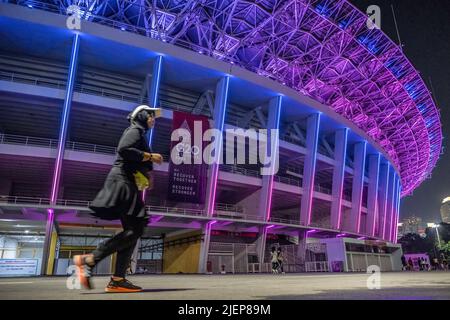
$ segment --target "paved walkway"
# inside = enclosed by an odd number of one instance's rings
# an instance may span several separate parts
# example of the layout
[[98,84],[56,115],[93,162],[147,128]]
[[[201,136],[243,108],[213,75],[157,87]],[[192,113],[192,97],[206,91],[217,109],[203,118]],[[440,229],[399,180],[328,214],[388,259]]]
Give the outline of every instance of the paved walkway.
[[108,281],[109,277],[94,277],[95,289],[90,291],[80,290],[69,290],[66,286],[66,278],[62,277],[40,278],[0,278],[0,300],[11,299],[146,299],[150,300],[169,299],[186,300],[197,299],[201,300],[220,299],[232,300],[237,299],[357,299],[450,299],[450,272],[404,272],[400,273],[381,273],[381,288],[377,290],[368,290],[367,285],[368,274],[314,274],[258,275],[160,275],[130,276],[130,280],[145,288],[145,292],[124,294],[107,294],[102,291]]

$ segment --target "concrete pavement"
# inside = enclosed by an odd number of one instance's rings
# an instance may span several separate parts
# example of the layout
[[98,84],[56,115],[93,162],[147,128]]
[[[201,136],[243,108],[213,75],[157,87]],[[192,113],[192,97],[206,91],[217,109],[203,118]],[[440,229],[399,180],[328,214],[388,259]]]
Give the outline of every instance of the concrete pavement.
[[334,274],[330,273],[310,274],[297,274],[275,275],[270,274],[254,275],[145,275],[128,277],[132,282],[143,287],[145,291],[140,293],[118,294],[106,294],[103,290],[108,281],[109,277],[94,277],[95,289],[90,291],[82,290],[69,290],[66,286],[67,277],[33,278],[0,278],[0,300],[15,299],[54,299],[83,300],[106,299],[159,300],[163,299],[190,300],[203,300],[268,299],[272,300],[287,299],[405,299],[435,300],[450,299],[450,272],[399,272],[397,273],[382,273],[380,280],[381,289],[368,290],[367,285],[368,274]]

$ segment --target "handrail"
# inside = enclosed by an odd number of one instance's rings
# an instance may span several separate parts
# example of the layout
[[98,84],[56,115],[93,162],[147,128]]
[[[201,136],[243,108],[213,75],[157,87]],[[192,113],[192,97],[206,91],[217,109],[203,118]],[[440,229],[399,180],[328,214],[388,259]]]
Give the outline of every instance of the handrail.
[[135,102],[140,103],[144,102],[144,97],[140,97],[139,95],[135,95],[123,93],[119,91],[115,91],[110,89],[101,88],[93,86],[89,86],[84,84],[75,84],[74,91],[82,93],[91,94],[104,97],[125,101]]
[[222,164],[221,166],[220,164],[220,170],[226,172],[239,174],[247,176],[251,176],[255,177],[260,178],[261,176],[258,171],[254,170],[250,170],[245,168],[239,167],[235,165],[226,165]]
[[56,79],[46,78],[37,77],[23,74],[0,71],[0,80],[4,80],[14,82],[25,83],[39,86],[43,86],[52,88],[61,89],[66,89],[66,82],[57,80]]
[[274,217],[270,217],[269,221],[271,222],[280,223],[295,225],[300,225],[300,221],[299,220],[291,219],[287,219]]
[[302,180],[289,178],[289,177],[280,176],[278,175],[274,175],[274,181],[282,183],[292,185],[300,187],[302,186]]
[[220,203],[216,203],[215,206],[215,210],[218,211],[223,211],[240,213],[244,213],[244,208],[241,206],[229,204]]
[[[38,77],[36,76],[24,75],[24,74],[0,71],[0,80],[4,80],[13,82],[24,83],[34,85],[47,87],[59,89],[66,89],[66,83],[55,79]],[[74,91],[81,93],[89,94],[126,101],[141,103],[146,99],[137,95],[128,94],[123,92],[81,84],[74,84]]]

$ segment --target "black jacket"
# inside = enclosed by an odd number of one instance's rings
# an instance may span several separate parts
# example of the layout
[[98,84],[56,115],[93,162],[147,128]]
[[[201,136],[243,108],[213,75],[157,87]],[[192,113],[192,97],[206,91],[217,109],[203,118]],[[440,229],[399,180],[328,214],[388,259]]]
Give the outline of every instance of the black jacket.
[[126,175],[129,179],[133,181],[133,173],[139,171],[146,175],[150,171],[154,168],[151,161],[143,162],[144,152],[151,152],[148,142],[145,135],[146,131],[143,127],[138,124],[132,124],[124,131],[120,139],[117,149],[117,155],[113,167],[112,174],[121,172],[121,173]]

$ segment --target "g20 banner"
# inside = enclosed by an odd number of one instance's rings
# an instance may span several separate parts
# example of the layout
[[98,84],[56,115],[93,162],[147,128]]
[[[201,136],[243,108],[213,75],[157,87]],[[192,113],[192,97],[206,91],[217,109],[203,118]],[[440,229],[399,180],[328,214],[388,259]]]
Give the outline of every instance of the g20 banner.
[[[179,130],[183,131],[183,137],[176,141],[171,141],[171,147],[169,169],[169,183],[168,198],[175,201],[184,202],[197,203],[201,204],[205,202],[205,197],[208,165],[202,161],[203,157],[203,151],[206,145],[202,138],[205,131],[210,128],[208,117],[203,116],[174,111],[173,116],[172,131]],[[178,164],[174,162],[174,158],[189,160]]]

